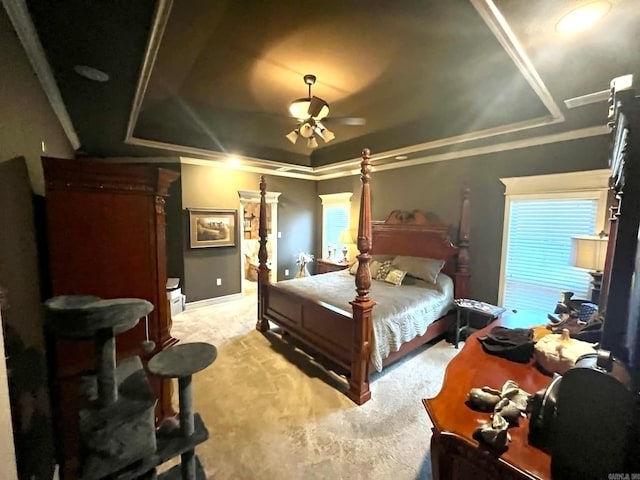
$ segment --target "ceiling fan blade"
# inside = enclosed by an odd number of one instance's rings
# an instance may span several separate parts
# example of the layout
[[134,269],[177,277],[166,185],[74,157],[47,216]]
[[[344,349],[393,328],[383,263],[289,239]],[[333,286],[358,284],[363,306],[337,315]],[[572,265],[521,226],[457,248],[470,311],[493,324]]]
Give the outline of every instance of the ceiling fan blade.
[[334,124],[346,125],[351,126],[362,126],[366,124],[366,119],[362,117],[328,117],[324,119],[324,122],[330,122]]
[[328,104],[322,99],[313,95],[308,109],[308,113],[309,117],[317,117],[324,106]]

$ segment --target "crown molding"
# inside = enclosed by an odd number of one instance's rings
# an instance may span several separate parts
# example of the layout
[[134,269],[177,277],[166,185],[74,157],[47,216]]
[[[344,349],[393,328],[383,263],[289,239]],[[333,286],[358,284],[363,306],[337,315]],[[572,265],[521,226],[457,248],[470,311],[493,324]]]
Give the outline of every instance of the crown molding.
[[67,138],[75,151],[80,147],[80,142],[61,95],[51,68],[30,16],[25,0],[1,0],[34,71],[39,79],[42,88]]
[[492,0],[469,0],[510,57],[525,79],[545,106],[554,120],[559,121],[564,121],[564,117],[559,106],[556,103],[546,86],[537,72],[531,61],[505,19]]
[[149,35],[142,64],[139,71],[138,80],[131,108],[124,141],[127,144],[132,137],[138,117],[150,78],[164,32],[169,18],[173,2],[170,0],[157,0],[153,16],[153,23]]
[[[540,146],[610,134],[609,127],[602,125],[528,138],[454,151],[422,156],[412,159],[379,165],[373,165],[370,171],[375,172],[417,166],[424,164],[470,157]],[[300,174],[294,171],[295,166],[275,166],[270,168],[266,166],[243,164],[231,164],[228,158],[212,157],[208,158],[194,158],[186,156],[177,157],[117,157],[107,159],[110,161],[128,163],[159,163],[172,164],[176,163],[250,172],[282,177],[316,181],[320,181],[351,176],[360,175],[360,160],[355,160],[348,164],[343,164],[341,169],[328,173],[322,173],[325,169],[320,168],[304,167],[309,173]],[[375,157],[379,160],[384,157]]]

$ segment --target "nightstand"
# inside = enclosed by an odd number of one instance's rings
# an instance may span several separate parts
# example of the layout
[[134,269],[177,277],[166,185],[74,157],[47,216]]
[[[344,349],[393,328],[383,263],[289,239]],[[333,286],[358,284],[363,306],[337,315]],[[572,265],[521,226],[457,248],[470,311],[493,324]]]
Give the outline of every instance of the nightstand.
[[349,268],[349,263],[345,263],[331,259],[318,259],[317,262],[316,273],[319,274],[343,270]]
[[[470,315],[473,314],[486,318],[486,322],[482,327],[486,327],[489,323],[502,315],[507,310],[504,308],[483,302],[470,299],[455,299],[454,302],[457,312],[456,316],[455,349],[459,348],[458,343],[459,343],[461,330],[470,330],[469,319]],[[462,326],[462,317],[464,313],[465,319],[465,324]]]

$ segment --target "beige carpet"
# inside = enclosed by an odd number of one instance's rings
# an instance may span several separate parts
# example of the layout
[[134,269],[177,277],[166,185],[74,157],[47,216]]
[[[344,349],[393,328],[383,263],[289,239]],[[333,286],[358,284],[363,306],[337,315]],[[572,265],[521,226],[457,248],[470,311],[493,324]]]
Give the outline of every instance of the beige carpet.
[[335,387],[345,391],[339,380],[312,362],[302,353],[271,335],[264,336],[255,330],[256,308],[255,297],[247,297],[240,300],[188,311],[174,317],[172,334],[183,342],[206,341],[218,346],[218,358],[208,369],[193,376],[195,408],[202,416],[210,432],[210,439],[196,449],[210,479],[395,479],[431,479],[429,448],[431,424],[420,400],[439,393],[445,365],[458,351],[443,341],[424,349],[377,375],[371,387],[373,399],[359,408]]

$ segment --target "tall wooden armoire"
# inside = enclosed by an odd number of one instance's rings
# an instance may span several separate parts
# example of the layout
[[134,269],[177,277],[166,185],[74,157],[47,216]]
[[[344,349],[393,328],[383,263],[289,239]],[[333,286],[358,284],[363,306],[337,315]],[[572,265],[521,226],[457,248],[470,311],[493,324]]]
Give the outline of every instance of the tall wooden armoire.
[[[170,332],[171,325],[170,310],[166,293],[165,198],[171,183],[179,178],[179,173],[149,165],[117,164],[94,160],[70,160],[43,158],[46,192],[46,209],[51,286],[53,295],[86,294],[107,298],[135,297],[149,300],[155,307],[148,317],[148,325],[143,318],[135,328],[117,336],[117,354],[120,359],[138,354],[145,364],[154,354],[176,343]],[[62,340],[47,334],[53,409],[59,460],[62,464],[62,473],[65,480],[76,478],[79,464],[78,425],[78,410],[81,406],[78,391],[78,383],[82,375],[94,371],[93,343],[89,340]],[[156,415],[161,418],[174,414],[171,405],[171,383],[149,376],[158,401]],[[149,339],[156,343],[153,351],[144,351],[142,343],[147,338],[147,327]]]

